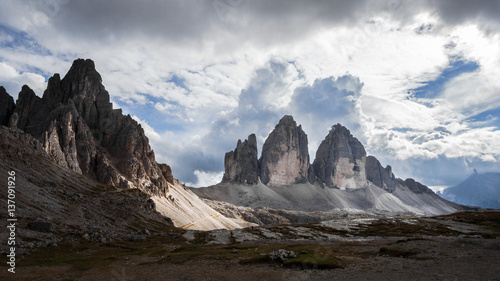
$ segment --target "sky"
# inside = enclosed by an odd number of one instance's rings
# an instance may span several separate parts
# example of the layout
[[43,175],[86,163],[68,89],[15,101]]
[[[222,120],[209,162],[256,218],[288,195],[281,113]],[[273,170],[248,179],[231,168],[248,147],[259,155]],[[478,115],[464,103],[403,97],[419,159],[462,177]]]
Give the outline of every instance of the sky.
[[319,145],[333,125],[340,123],[362,142],[368,154],[377,157],[383,165],[391,165],[397,177],[415,179],[435,189],[458,184],[477,169],[479,173],[500,171],[500,1],[470,1],[466,0],[414,1],[392,0],[369,1],[229,0],[180,1],[64,0],[18,1],[0,0],[0,82],[15,99],[23,84],[28,85],[41,97],[48,80],[55,73],[66,74],[75,58],[89,58],[93,60],[115,107],[130,115],[142,125],[159,162],[169,164],[179,181],[195,187],[216,184],[222,179],[225,153],[235,148],[238,139],[245,140],[252,132],[257,135],[259,154],[266,137],[285,114],[292,115],[308,136],[311,163]]

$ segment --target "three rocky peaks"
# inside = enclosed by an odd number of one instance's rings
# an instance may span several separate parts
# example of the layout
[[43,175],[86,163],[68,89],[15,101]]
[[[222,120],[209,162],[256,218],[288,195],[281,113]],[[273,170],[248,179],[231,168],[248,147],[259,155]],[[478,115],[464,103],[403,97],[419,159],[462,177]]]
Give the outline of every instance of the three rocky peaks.
[[246,141],[238,141],[236,149],[225,154],[225,171],[222,182],[251,185],[257,184],[259,180],[266,186],[284,186],[309,182],[310,184],[318,183],[323,186],[345,190],[366,187],[370,182],[392,193],[399,184],[405,186],[415,193],[433,192],[425,186],[411,179],[403,180],[395,178],[389,165],[385,169],[374,156],[367,156],[364,148],[360,141],[352,135],[348,129],[339,124],[334,125],[317,150],[315,160],[310,164],[307,135],[290,115],[285,115],[279,122],[264,143],[260,159],[258,159],[257,143],[255,134],[251,134]]

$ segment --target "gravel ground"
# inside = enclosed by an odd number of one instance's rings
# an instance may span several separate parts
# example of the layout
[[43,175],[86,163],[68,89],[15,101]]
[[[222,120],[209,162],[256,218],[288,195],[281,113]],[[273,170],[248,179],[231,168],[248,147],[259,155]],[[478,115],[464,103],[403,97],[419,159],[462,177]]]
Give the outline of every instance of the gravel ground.
[[[16,274],[6,274],[6,269],[0,274],[1,280],[192,280],[356,280],[500,280],[500,239],[486,239],[462,236],[460,237],[436,237],[396,240],[389,238],[376,239],[366,243],[339,245],[336,256],[351,262],[343,269],[322,270],[314,269],[307,270],[286,268],[278,264],[259,264],[241,265],[238,259],[197,258],[178,264],[154,263],[161,257],[138,256],[132,255],[124,257],[103,268],[97,267],[86,270],[76,269],[71,265],[38,266],[24,267],[20,264]],[[397,254],[380,252],[381,248],[390,249]],[[397,256],[398,253],[411,253],[410,256]],[[321,260],[322,256],[318,255],[316,259]]]

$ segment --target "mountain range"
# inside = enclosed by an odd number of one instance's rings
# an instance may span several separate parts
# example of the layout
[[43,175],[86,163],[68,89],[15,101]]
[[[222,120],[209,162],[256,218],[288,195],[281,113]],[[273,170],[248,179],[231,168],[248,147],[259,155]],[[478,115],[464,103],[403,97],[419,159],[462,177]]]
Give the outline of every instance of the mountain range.
[[235,150],[226,153],[224,159],[225,172],[220,184],[203,188],[189,188],[175,179],[169,166],[157,162],[143,129],[130,115],[124,115],[120,109],[113,109],[110,99],[92,60],[79,59],[74,61],[68,72],[63,78],[57,73],[50,78],[41,98],[28,85],[23,86],[16,101],[0,86],[1,172],[16,171],[18,200],[24,203],[20,207],[22,227],[41,221],[77,233],[89,232],[87,229],[107,229],[114,232],[101,238],[109,238],[115,235],[129,235],[123,229],[135,230],[144,227],[144,223],[137,224],[133,218],[182,228],[204,230],[225,228],[232,229],[261,224],[323,219],[330,216],[328,212],[435,215],[454,212],[466,208],[438,196],[425,186],[412,179],[403,180],[395,177],[390,166],[384,168],[375,157],[367,155],[362,143],[352,135],[348,129],[339,124],[334,125],[319,147],[312,163],[309,156],[307,135],[291,116],[287,115],[281,119],[265,141],[259,159],[256,136],[252,134],[244,141],[238,141]]
[[459,184],[448,188],[438,193],[441,196],[446,199],[456,203],[472,206],[478,206],[484,208],[491,208],[500,209],[500,173],[488,173],[480,174],[475,170],[473,174],[465,180]]

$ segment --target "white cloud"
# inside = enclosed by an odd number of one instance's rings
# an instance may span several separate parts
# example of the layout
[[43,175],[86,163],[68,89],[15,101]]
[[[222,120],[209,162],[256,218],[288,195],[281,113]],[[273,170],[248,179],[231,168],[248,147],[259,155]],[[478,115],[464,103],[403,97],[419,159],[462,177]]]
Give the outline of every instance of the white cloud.
[[197,170],[193,171],[197,178],[197,182],[193,183],[188,182],[186,185],[194,187],[203,187],[207,186],[214,185],[221,182],[224,172],[214,172],[212,173]]
[[38,96],[42,96],[43,92],[46,88],[45,78],[38,74],[27,72],[19,73],[15,68],[4,62],[0,62],[0,85],[4,86],[8,93],[14,97],[16,100],[19,92],[20,92],[23,85],[29,85],[35,92]]

